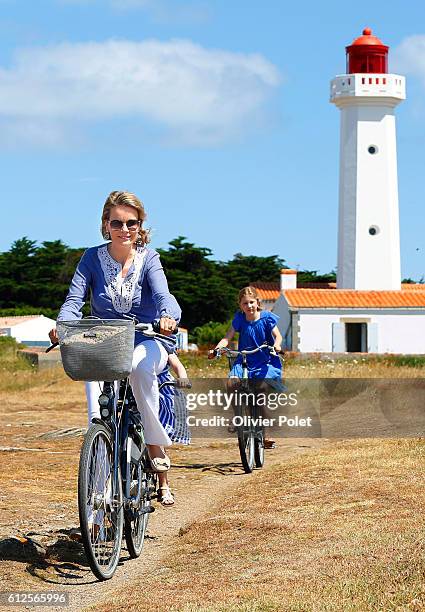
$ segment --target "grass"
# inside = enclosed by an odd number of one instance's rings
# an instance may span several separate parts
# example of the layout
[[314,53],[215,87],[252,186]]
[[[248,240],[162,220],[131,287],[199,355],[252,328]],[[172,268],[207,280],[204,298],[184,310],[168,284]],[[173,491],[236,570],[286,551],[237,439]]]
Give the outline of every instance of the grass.
[[[323,360],[319,359],[299,362],[290,359],[284,365],[284,377],[290,379],[308,378],[312,379],[317,378],[425,378],[421,356],[392,356],[371,358],[362,358],[351,360]],[[5,338],[0,338],[0,391],[23,390],[55,382],[63,381],[66,377],[60,367],[38,373],[31,364],[17,352],[19,347],[13,339]],[[228,374],[227,359],[209,361],[204,353],[181,353],[180,357],[188,372],[190,378],[225,378]]]
[[130,593],[121,590],[100,609],[135,610],[145,609],[160,610],[164,601],[168,610],[208,612],[259,611],[308,611],[423,610],[425,606],[424,504],[425,440],[374,440],[331,443],[319,453],[300,456],[251,476],[224,502],[201,520],[182,531],[173,553],[157,573],[147,574],[139,588]]
[[[284,378],[403,378],[425,378],[425,357],[420,355],[416,356],[390,355],[371,357],[359,357],[355,359],[321,359],[319,354],[317,359],[298,361],[290,357],[284,361]],[[180,357],[188,371],[189,377],[210,378],[228,377],[228,366],[227,359],[209,361],[205,353],[197,352],[195,353],[180,353]]]

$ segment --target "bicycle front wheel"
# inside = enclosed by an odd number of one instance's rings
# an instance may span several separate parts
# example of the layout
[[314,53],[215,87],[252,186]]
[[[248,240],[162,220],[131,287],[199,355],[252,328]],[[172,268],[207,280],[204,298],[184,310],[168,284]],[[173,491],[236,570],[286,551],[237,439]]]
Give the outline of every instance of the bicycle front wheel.
[[255,451],[254,442],[255,438],[254,429],[251,423],[251,409],[247,406],[240,406],[235,411],[239,419],[237,429],[239,450],[242,464],[245,472],[250,474],[253,470],[255,461],[254,456],[254,449]]
[[118,485],[114,485],[113,446],[112,435],[105,425],[96,422],[88,429],[81,451],[80,458],[78,484],[78,498],[80,525],[84,548],[90,566],[97,579],[104,580],[112,577],[117,567],[120,555],[123,530],[123,508],[120,472],[118,469]]

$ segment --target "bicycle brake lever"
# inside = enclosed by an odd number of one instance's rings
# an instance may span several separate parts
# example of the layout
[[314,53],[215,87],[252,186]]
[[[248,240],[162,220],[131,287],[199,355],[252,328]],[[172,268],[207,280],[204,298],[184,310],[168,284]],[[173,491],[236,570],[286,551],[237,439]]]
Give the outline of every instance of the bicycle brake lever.
[[59,346],[59,342],[56,342],[52,344],[45,350],[45,353],[51,352],[50,351],[58,346]]

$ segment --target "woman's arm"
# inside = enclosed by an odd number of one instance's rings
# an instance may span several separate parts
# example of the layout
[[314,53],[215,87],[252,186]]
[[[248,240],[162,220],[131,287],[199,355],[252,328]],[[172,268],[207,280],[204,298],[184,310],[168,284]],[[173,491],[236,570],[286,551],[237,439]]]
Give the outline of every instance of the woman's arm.
[[282,338],[277,326],[275,325],[271,331],[272,335],[274,339],[274,347],[277,352],[281,352]]
[[149,262],[146,272],[147,280],[151,290],[152,296],[160,316],[162,318],[167,316],[173,319],[178,323],[181,317],[181,310],[174,296],[169,291],[167,280],[162,267],[158,253],[154,252],[153,256]]
[[92,279],[92,273],[88,261],[90,257],[87,250],[83,255],[77,267],[71,282],[67,296],[60,310],[57,320],[74,320],[82,318],[81,310],[85,303],[86,295]]
[[[77,267],[71,282],[65,302],[62,305],[57,318],[58,321],[77,320],[82,318],[81,310],[85,303],[85,299],[91,280],[91,270],[87,263],[88,256],[85,251]],[[52,343],[58,343],[58,337],[55,327],[49,333],[49,338]]]

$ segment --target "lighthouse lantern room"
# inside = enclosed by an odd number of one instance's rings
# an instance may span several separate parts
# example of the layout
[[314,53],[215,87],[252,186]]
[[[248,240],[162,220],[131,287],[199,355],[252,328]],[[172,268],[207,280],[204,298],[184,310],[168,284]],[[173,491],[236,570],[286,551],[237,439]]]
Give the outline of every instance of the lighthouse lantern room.
[[405,80],[403,76],[388,73],[388,48],[367,27],[361,36],[346,48],[347,58],[347,74],[335,77],[331,83],[331,101],[341,110],[340,139],[340,171],[337,286],[342,289],[373,290],[400,290],[401,284],[398,195],[395,116],[394,109],[405,97]]

